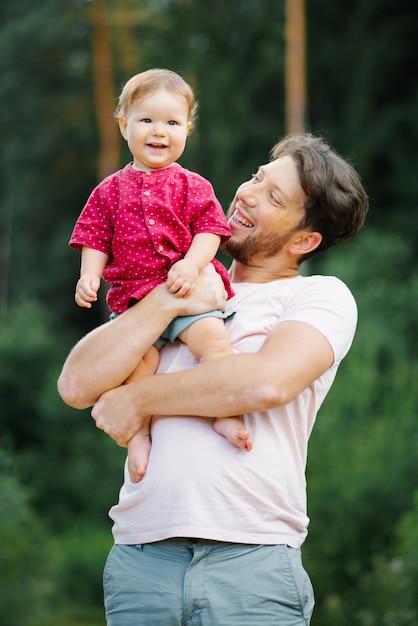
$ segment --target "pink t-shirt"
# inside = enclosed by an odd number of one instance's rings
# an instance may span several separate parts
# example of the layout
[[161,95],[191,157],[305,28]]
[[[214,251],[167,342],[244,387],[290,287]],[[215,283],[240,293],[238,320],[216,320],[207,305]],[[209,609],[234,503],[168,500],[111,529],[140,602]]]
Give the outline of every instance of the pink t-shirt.
[[[319,409],[334,379],[339,364],[351,345],[357,321],[357,305],[348,289],[338,278],[317,276],[299,277],[262,284],[248,283],[234,283],[235,296],[230,302],[238,314],[226,325],[235,352],[257,352],[270,332],[278,323],[289,320],[298,320],[314,326],[327,338],[334,352],[334,365],[294,400],[286,405],[266,411],[244,414],[244,420],[255,445],[250,453],[238,449],[214,431],[211,423],[201,418],[153,417],[152,446],[148,467],[142,482],[133,485],[125,468],[125,482],[120,492],[119,503],[110,510],[110,516],[114,521],[113,531],[115,543],[128,544],[148,543],[174,537],[196,537],[228,542],[264,544],[286,544],[298,548],[306,537],[309,520],[307,515],[305,473],[308,441]],[[166,346],[162,351],[159,372],[171,372],[193,367],[197,362],[184,344]]]
[[[70,241],[70,246],[79,251],[85,246],[105,253],[110,258],[102,276],[111,286],[107,296],[107,302],[110,310],[116,313],[124,312],[132,300],[139,300],[166,279],[170,267],[187,253],[194,236],[200,233],[212,233],[221,236],[222,244],[231,234],[223,211],[210,183],[198,174],[187,170],[176,163],[167,168],[148,172],[135,170],[130,163],[119,171],[103,180],[92,192],[76,223]],[[229,295],[233,295],[227,271],[219,261],[214,260],[215,269],[222,277]]]

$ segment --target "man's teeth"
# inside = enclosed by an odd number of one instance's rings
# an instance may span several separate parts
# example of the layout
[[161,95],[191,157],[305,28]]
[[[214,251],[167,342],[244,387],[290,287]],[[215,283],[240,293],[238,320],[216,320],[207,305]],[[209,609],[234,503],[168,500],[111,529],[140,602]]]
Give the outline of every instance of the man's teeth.
[[254,225],[243,217],[243,216],[237,213],[235,213],[233,218],[235,222],[237,222],[243,225],[248,228],[252,228]]

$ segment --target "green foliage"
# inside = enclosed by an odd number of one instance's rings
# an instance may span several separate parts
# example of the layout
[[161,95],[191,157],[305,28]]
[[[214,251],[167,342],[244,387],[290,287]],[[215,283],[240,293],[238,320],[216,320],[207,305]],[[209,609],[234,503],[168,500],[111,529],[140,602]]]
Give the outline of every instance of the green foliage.
[[0,375],[0,394],[3,399],[1,418],[3,433],[6,432],[12,443],[17,448],[38,442],[42,434],[38,418],[43,419],[36,408],[44,386],[47,373],[59,356],[60,352],[58,345],[51,341],[50,314],[35,301],[24,300],[21,304],[13,306],[9,312],[0,313],[1,332],[0,337],[0,356],[2,364]]
[[407,0],[374,0],[366,2],[359,0],[331,3],[326,0],[306,3],[308,31],[308,75],[309,95],[308,128],[324,133],[345,156],[350,156],[362,174],[371,197],[371,213],[369,221],[380,228],[403,235],[408,231],[408,238],[417,242],[418,230],[415,215],[418,193],[416,182],[417,160],[418,120],[415,113],[418,105],[418,92],[415,81],[410,78],[418,72],[418,58],[416,54],[416,24],[418,17],[418,5]]
[[27,490],[18,478],[12,454],[0,442],[0,498],[2,505],[2,513],[0,517],[0,590],[0,612],[4,626],[34,626],[44,616],[47,602],[52,591],[52,585],[50,577],[50,562],[46,532],[30,504]]
[[20,300],[23,295],[51,303],[57,313],[61,312],[64,328],[68,325],[72,304],[72,290],[79,259],[68,250],[67,244],[72,225],[90,186],[95,183],[95,155],[97,144],[90,56],[90,25],[88,21],[87,3],[80,1],[45,0],[39,7],[27,2],[3,3],[0,9],[0,96],[2,103],[2,121],[0,159],[0,174],[2,181],[0,196],[0,259],[4,273],[2,278],[4,294],[0,294],[0,302],[10,303]]
[[400,561],[402,597],[406,606],[413,610],[416,616],[418,613],[418,599],[416,591],[418,588],[418,490],[415,490],[412,508],[403,516],[398,526],[397,539],[397,549]]
[[[72,525],[64,532],[54,538],[52,549],[54,555],[53,574],[57,587],[60,591],[59,602],[66,606],[81,607],[100,606],[103,599],[102,573],[106,558],[112,543],[111,536],[107,529],[102,529],[73,521]],[[77,615],[77,608],[72,613]]]
[[[2,398],[1,425],[3,436],[8,442],[8,455],[0,447],[0,492],[4,515],[0,524],[1,557],[0,561],[0,587],[8,590],[8,594],[0,594],[0,614],[11,618],[4,626],[47,626],[57,623],[65,625],[72,615],[79,620],[88,607],[100,607],[102,603],[101,574],[104,561],[111,540],[110,525],[106,512],[115,499],[122,475],[122,468],[125,452],[96,429],[87,411],[76,411],[64,405],[58,395],[56,385],[60,365],[75,339],[55,331],[48,311],[34,301],[26,301],[1,314],[0,353],[0,394]],[[55,539],[46,538],[46,528],[55,532]],[[30,485],[30,502],[25,485]],[[22,596],[28,600],[22,604]]]
[[[64,405],[57,393],[56,384],[61,364],[75,339],[54,331],[51,325],[50,314],[36,302],[23,302],[1,316],[0,359],[3,364],[0,373],[0,394],[3,399],[1,425],[11,445],[18,452],[22,477],[33,486],[36,504],[50,522],[59,527],[66,524],[76,515],[88,517],[101,525],[108,525],[106,514],[108,506],[114,499],[122,474],[122,465],[125,452],[104,435],[98,433],[88,411],[76,411]],[[98,491],[97,484],[103,487]]]
[[[405,517],[409,520],[416,483],[416,461],[418,449],[418,433],[416,419],[418,408],[418,357],[410,336],[416,322],[406,314],[418,295],[418,279],[412,271],[405,278],[405,283],[394,289],[394,277],[398,263],[404,267],[411,254],[408,244],[400,238],[386,236],[367,229],[350,247],[355,253],[348,264],[343,248],[332,251],[320,261],[320,270],[331,274],[333,270],[348,283],[356,294],[360,312],[358,332],[348,357],[342,364],[334,386],[321,409],[311,442],[308,472],[309,507],[312,523],[305,551],[305,560],[317,590],[319,622],[322,626],[349,626],[356,614],[356,624],[367,626],[377,624],[412,624],[418,615],[416,603],[406,591],[414,588],[409,574],[400,579],[400,569],[406,573],[405,547],[398,539],[397,527],[401,524],[403,541],[407,538]],[[366,263],[373,249],[373,267]],[[404,602],[400,602],[401,589]]]

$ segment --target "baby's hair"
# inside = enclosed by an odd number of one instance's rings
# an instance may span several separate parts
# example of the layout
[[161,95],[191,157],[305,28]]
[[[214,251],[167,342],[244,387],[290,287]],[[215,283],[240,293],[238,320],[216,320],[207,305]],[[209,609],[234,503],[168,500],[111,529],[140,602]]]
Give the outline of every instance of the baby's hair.
[[135,75],[129,79],[123,88],[119,98],[115,113],[116,120],[126,116],[128,110],[135,102],[140,101],[156,91],[165,90],[180,97],[184,98],[188,108],[189,121],[193,125],[197,110],[197,103],[191,86],[178,74],[169,69],[150,69]]

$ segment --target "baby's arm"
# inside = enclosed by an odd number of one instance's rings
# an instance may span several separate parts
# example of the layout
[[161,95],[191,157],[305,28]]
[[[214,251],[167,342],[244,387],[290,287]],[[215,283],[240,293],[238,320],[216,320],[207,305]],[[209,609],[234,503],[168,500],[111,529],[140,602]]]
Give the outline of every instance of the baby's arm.
[[167,289],[178,297],[187,297],[193,292],[198,277],[203,268],[207,266],[214,257],[220,245],[221,237],[215,234],[209,233],[199,233],[194,237],[190,247],[184,258],[174,263],[168,274],[166,285]]
[[101,277],[108,260],[108,255],[100,251],[83,246],[81,256],[81,261],[80,278],[76,285],[75,300],[77,304],[81,307],[91,308],[91,303],[97,300],[97,293],[99,289]]

